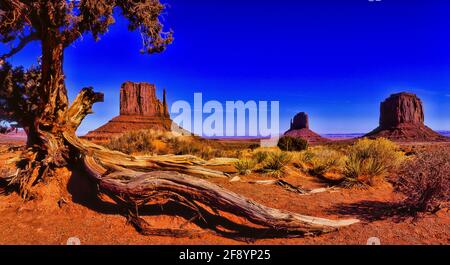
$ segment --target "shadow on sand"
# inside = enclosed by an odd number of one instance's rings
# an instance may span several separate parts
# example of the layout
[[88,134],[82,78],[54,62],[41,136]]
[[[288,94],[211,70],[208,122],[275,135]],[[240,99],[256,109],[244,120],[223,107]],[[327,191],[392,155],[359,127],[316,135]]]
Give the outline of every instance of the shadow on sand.
[[327,209],[327,213],[334,214],[352,216],[364,221],[369,222],[389,219],[395,222],[401,222],[406,220],[412,218],[416,217],[412,212],[410,207],[402,202],[394,202],[372,201],[361,201],[356,203],[346,204],[339,204],[328,210]]

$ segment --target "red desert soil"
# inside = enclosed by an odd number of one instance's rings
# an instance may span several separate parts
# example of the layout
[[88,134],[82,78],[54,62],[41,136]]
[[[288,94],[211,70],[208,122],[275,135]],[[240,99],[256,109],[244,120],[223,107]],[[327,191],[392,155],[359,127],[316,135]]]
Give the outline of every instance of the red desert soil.
[[[287,191],[281,187],[250,184],[219,179],[212,179],[211,181],[266,205],[304,214],[330,218],[359,218],[362,222],[339,230],[339,231],[315,237],[287,239],[272,239],[256,240],[253,244],[366,244],[368,238],[377,237],[381,239],[382,244],[450,244],[450,213],[446,210],[415,220],[398,216],[390,205],[394,202],[401,199],[401,195],[394,193],[390,184],[384,183],[375,188],[364,189],[340,189],[304,196]],[[78,237],[82,244],[243,244],[241,242],[221,237],[207,232],[196,238],[176,238],[149,236],[142,236],[121,216],[115,207],[99,201],[92,197],[92,186],[78,174],[74,174],[68,184],[69,198],[61,209],[36,202],[23,203],[16,193],[5,196],[0,195],[0,244],[65,244],[69,237]],[[183,218],[159,214],[158,209],[154,209],[153,213],[144,217],[152,226],[177,228],[186,221]],[[309,177],[294,169],[290,169],[289,176],[284,180],[307,189],[319,188],[327,186],[315,178]],[[0,164],[14,154],[2,152],[0,156]],[[267,178],[260,176],[253,175],[242,178],[246,180]],[[200,229],[196,224],[188,224],[185,228]],[[0,145],[0,150],[5,148]]]

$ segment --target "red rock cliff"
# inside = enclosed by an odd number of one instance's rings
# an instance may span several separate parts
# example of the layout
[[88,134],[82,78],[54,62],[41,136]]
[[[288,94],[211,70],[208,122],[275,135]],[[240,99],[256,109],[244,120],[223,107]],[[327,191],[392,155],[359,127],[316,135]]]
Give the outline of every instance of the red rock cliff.
[[402,93],[394,94],[381,103],[380,110],[380,119],[378,128],[366,135],[366,137],[373,138],[382,137],[397,141],[411,142],[448,141],[448,138],[441,135],[435,132],[424,124],[425,118],[423,105],[421,100],[414,94],[404,92]]

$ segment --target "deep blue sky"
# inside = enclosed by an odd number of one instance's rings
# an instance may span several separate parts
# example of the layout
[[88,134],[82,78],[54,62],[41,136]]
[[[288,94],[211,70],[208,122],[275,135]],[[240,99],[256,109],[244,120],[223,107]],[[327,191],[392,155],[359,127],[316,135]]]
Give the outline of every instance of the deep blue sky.
[[[281,109],[281,131],[288,128],[290,118],[299,111],[309,112],[311,128],[321,133],[367,132],[378,125],[379,103],[391,93],[405,91],[417,93],[424,103],[426,110],[426,123],[434,129],[450,130],[450,7],[449,1],[388,0],[372,3],[367,0],[281,0],[277,1],[249,0],[166,0],[171,5],[164,17],[165,24],[175,32],[175,42],[162,54],[148,56],[140,54],[141,42],[139,34],[127,31],[126,21],[120,19],[97,44],[88,36],[72,45],[65,53],[65,69],[71,100],[83,86],[93,86],[99,91],[105,92],[105,103],[99,103],[94,108],[95,114],[88,117],[78,133],[84,133],[106,122],[119,113],[119,87],[125,81],[144,81],[157,84],[161,96],[163,87],[167,88],[169,103],[179,100],[193,101],[193,92],[203,92],[204,100],[214,99],[223,102],[227,100],[279,100]],[[34,62],[39,51],[36,44],[27,48],[12,60],[13,64],[30,64]]]

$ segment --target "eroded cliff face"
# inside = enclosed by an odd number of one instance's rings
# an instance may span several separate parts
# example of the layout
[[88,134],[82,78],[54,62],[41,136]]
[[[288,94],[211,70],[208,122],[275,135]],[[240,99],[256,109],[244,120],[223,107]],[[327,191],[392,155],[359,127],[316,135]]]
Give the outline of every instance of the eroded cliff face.
[[373,138],[382,137],[397,141],[413,142],[414,141],[448,141],[449,139],[435,132],[424,124],[425,118],[423,105],[421,100],[414,94],[403,92],[402,93],[394,94],[381,103],[380,110],[380,119],[378,128],[366,135],[366,137]]
[[164,101],[165,102],[161,103],[156,96],[156,89],[155,85],[150,84],[146,83],[139,83],[127,82],[122,85],[120,92],[120,115],[127,115],[150,116],[168,116],[168,109],[165,100],[165,95],[164,97]]
[[380,127],[384,129],[398,126],[403,123],[407,123],[417,125],[424,125],[424,112],[422,102],[416,95],[408,93],[400,93],[392,95],[387,99],[381,103],[380,112]]
[[148,83],[142,83],[126,82],[121,86],[120,93],[120,115],[114,118],[104,125],[89,133],[85,136],[83,138],[96,142],[105,142],[126,132],[131,131],[135,131],[145,129],[152,129],[162,131],[170,131],[172,123],[168,110],[165,89],[162,102],[156,97],[156,86]]

